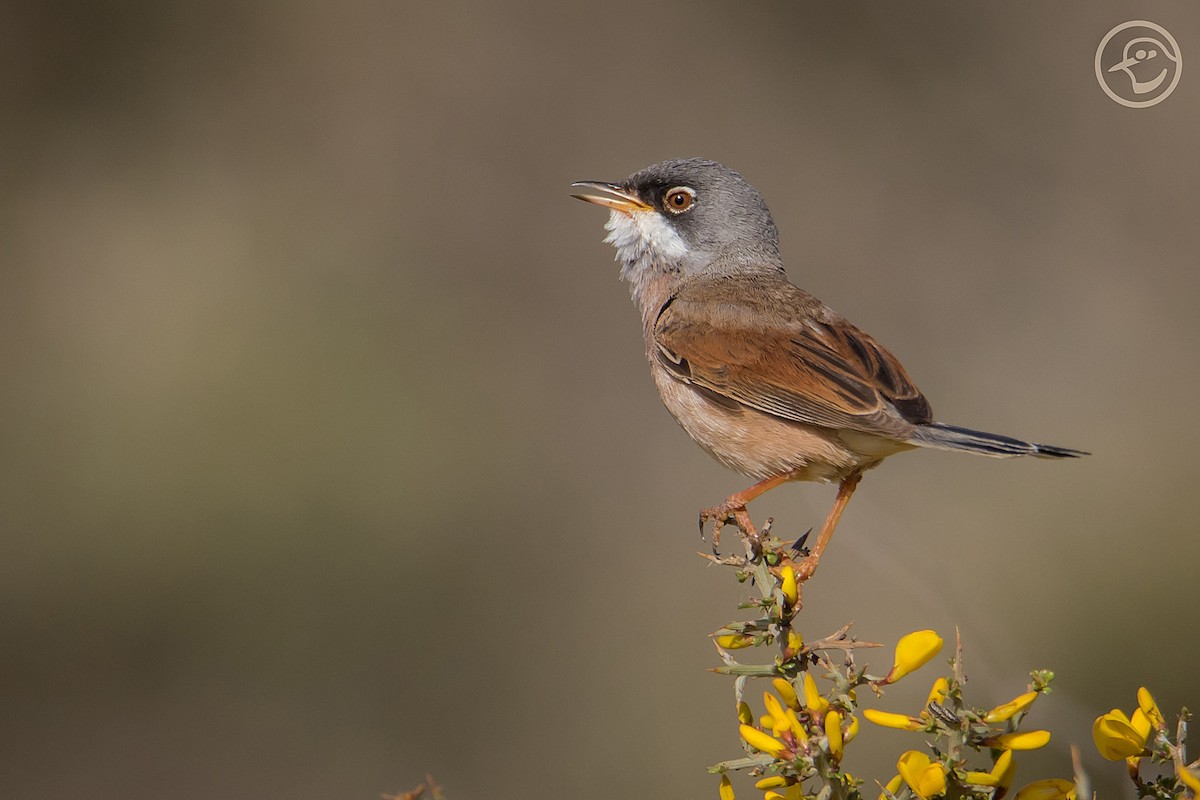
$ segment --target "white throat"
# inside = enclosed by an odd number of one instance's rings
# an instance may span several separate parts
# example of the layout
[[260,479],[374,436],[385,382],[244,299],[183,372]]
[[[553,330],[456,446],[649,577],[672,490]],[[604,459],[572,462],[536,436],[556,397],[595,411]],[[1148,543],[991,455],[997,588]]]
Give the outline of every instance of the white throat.
[[658,212],[649,210],[628,212],[613,210],[605,226],[608,233],[604,241],[617,249],[616,259],[620,264],[620,277],[629,282],[634,300],[641,306],[645,287],[656,279],[679,271],[682,259],[689,253],[685,241]]

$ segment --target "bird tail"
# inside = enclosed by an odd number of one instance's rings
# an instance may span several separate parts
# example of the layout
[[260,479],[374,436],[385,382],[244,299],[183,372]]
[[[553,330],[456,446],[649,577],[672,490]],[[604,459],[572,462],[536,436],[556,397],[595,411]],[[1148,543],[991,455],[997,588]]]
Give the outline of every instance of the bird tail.
[[910,441],[913,445],[950,450],[966,451],[999,458],[1026,456],[1055,459],[1085,456],[1090,453],[1073,449],[1024,441],[1006,436],[933,422],[925,425],[918,425]]

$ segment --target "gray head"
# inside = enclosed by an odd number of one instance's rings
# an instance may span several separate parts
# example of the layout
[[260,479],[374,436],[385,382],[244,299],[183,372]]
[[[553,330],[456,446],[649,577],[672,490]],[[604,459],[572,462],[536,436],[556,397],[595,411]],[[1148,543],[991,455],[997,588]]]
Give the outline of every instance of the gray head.
[[599,192],[572,195],[611,209],[606,241],[616,246],[623,277],[636,285],[658,273],[677,273],[683,276],[755,271],[781,272],[777,229],[761,196],[741,175],[716,162],[702,159],[679,159],[659,163],[640,170],[621,183],[581,182],[572,185]]

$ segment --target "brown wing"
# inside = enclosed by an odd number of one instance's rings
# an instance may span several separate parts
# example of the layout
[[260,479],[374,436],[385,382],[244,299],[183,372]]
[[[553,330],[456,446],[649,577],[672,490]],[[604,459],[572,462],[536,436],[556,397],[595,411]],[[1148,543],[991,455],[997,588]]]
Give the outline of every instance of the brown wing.
[[930,406],[894,356],[867,335],[782,277],[764,280],[763,276],[731,276],[693,282],[671,299],[660,312],[654,328],[657,359],[676,377],[751,407],[790,420],[833,428],[842,428],[894,438],[908,439],[912,425],[928,423],[932,418]]

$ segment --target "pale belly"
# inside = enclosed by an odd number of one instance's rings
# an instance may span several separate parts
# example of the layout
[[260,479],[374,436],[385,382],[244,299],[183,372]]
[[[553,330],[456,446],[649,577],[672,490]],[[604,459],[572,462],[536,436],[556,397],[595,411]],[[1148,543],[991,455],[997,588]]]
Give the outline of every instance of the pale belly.
[[653,363],[652,372],[664,405],[684,429],[698,444],[723,465],[757,480],[796,471],[795,480],[837,482],[852,472],[871,468],[888,456],[914,447],[908,444],[861,433],[845,432],[793,422],[719,399],[711,399],[688,384],[684,384]]

